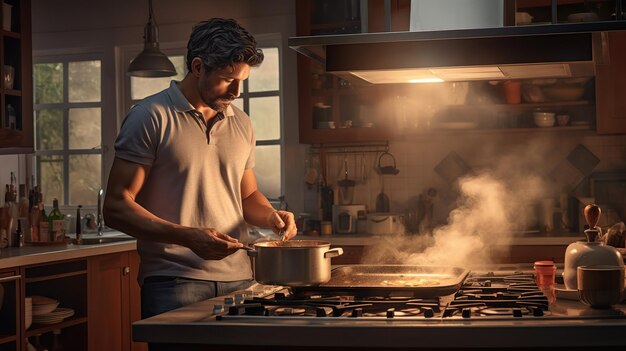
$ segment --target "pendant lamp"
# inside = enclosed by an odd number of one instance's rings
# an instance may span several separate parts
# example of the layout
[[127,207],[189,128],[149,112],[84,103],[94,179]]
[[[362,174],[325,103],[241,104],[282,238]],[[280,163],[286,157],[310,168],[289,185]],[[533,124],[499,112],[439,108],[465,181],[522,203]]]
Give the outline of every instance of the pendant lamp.
[[158,27],[153,13],[152,0],[149,0],[149,18],[148,22],[144,28],[144,49],[139,55],[132,60],[128,68],[128,73],[133,76],[142,77],[164,77],[173,76],[177,74],[174,66],[165,54],[160,51],[158,40]]

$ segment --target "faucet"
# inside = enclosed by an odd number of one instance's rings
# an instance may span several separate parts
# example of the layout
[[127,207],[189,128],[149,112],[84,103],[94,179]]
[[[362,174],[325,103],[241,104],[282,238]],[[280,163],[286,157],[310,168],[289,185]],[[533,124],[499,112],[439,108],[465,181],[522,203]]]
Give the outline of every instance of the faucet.
[[97,202],[97,217],[96,221],[97,227],[97,235],[102,237],[103,233],[103,227],[104,225],[103,220],[102,207],[103,189],[100,189],[98,193]]

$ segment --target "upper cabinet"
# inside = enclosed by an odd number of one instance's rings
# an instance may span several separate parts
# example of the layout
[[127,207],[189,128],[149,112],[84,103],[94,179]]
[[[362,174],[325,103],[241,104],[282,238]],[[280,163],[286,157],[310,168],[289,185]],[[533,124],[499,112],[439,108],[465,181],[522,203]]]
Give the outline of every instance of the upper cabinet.
[[[530,54],[510,42],[526,31],[534,35],[562,40],[561,33],[545,36],[543,30],[559,31],[549,23],[588,22],[594,12],[594,23],[614,21],[605,27],[624,27],[624,21],[615,14],[616,7],[626,1],[504,1],[504,25],[509,27],[495,30],[488,36],[479,30],[467,31],[485,37],[483,43],[495,38],[503,45],[491,44],[481,50],[471,50],[476,56],[455,51],[452,42],[469,49],[462,39],[474,38],[463,31],[440,32],[452,38],[439,40],[417,33],[384,33],[364,38],[359,33],[386,32],[404,32],[409,31],[410,1],[390,1],[392,7],[385,9],[383,1],[339,1],[312,0],[297,2],[297,40],[291,41],[298,50],[298,77],[300,142],[306,144],[364,142],[381,141],[423,134],[469,132],[553,132],[626,133],[626,99],[620,99],[626,92],[626,43],[624,32],[614,30],[588,34],[599,29],[584,29],[574,37],[565,38],[579,46],[573,52],[581,58],[556,60],[554,55],[561,55],[561,47],[551,50],[549,55]],[[435,63],[454,62],[441,65],[451,70],[436,69],[441,74],[466,74],[469,78],[437,83],[406,83],[368,84],[368,78],[359,79],[336,68],[348,64],[363,72],[362,63],[346,58],[367,55],[367,66],[399,64],[400,71],[406,61],[393,59],[411,54],[422,57],[434,57]],[[369,68],[371,78],[381,80],[407,81],[389,69]],[[447,47],[437,53],[405,43],[423,41],[446,42]],[[480,57],[481,63],[461,72],[453,69],[469,65],[454,63],[455,57]],[[470,76],[474,74],[487,74],[485,68],[502,69],[503,77]],[[369,51],[362,50],[364,42],[373,43]],[[570,78],[567,74],[560,74],[560,70],[572,71]],[[508,60],[487,65],[490,60]],[[331,36],[349,34],[339,39]],[[336,61],[329,65],[331,54]],[[546,39],[540,44],[548,45]],[[423,66],[428,70],[434,66]],[[336,74],[328,74],[334,69]]]
[[0,85],[0,154],[25,153],[33,153],[33,127],[32,96],[33,92],[32,73],[31,0],[2,0],[0,21],[1,25],[0,36],[0,67],[2,71],[2,81]]

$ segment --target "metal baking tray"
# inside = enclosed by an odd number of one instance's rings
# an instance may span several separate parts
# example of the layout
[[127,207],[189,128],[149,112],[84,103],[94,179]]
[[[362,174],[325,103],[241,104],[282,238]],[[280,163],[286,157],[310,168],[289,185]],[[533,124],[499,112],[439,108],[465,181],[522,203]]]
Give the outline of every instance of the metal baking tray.
[[333,269],[331,273],[331,279],[326,283],[311,287],[303,287],[293,288],[294,292],[309,295],[317,293],[338,295],[373,296],[402,296],[428,298],[451,295],[457,292],[460,288],[470,271],[461,267],[438,266],[392,265],[347,265]]

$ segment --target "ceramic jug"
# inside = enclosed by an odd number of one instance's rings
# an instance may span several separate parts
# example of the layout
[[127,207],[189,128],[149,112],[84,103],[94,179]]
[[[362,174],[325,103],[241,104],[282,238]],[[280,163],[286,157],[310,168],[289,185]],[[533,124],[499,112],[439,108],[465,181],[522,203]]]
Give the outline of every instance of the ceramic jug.
[[581,241],[575,242],[569,245],[566,250],[564,262],[564,270],[563,275],[565,287],[570,290],[577,290],[577,267],[583,266],[607,265],[624,267],[622,256],[613,246],[604,245],[604,243],[595,241],[599,234],[599,230],[595,229],[589,229],[584,231],[587,238],[587,242]]

